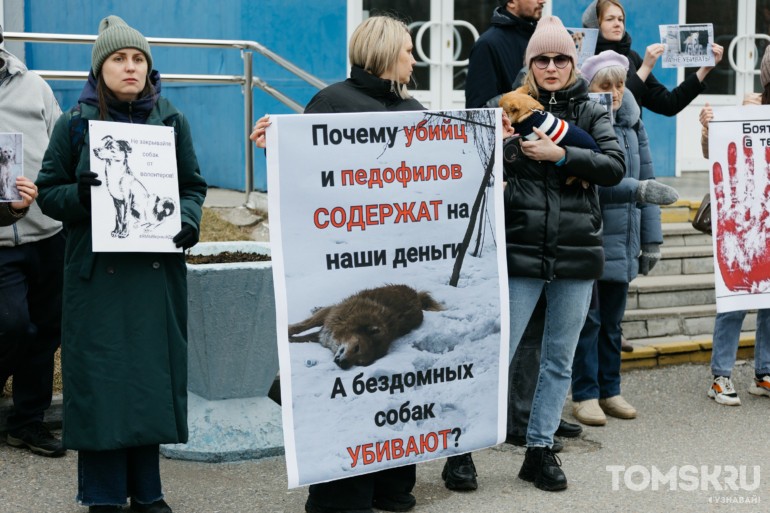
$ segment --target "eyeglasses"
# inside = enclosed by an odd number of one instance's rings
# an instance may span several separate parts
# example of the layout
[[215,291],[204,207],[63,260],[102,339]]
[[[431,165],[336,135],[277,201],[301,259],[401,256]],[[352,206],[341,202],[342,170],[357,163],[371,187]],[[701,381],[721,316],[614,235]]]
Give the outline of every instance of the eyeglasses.
[[552,61],[557,69],[561,69],[565,68],[569,64],[571,60],[569,56],[559,54],[553,57],[550,57],[543,55],[538,56],[533,59],[534,64],[540,69],[546,69]]

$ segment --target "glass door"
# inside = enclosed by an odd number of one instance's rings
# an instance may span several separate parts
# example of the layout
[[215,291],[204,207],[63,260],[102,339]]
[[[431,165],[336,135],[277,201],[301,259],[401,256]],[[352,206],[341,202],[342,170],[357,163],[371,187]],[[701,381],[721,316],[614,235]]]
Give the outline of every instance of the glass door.
[[410,92],[428,109],[442,109],[465,108],[464,88],[470,50],[479,34],[488,28],[492,12],[499,2],[495,0],[479,0],[472,2],[465,0],[348,0],[348,29],[349,35],[363,19],[376,14],[391,14],[401,18],[407,23],[415,46],[414,55],[417,62],[413,75],[414,82],[409,86]]
[[[677,116],[677,175],[684,171],[708,169],[708,161],[702,157],[699,134],[701,127],[697,116],[707,101],[712,106],[739,106],[747,92],[762,92],[759,80],[759,67],[764,50],[770,40],[770,0],[681,0],[681,23],[713,23],[716,42],[726,48],[722,62],[705,78],[709,88]],[[697,68],[679,69],[678,79],[680,83],[688,75],[696,72]]]

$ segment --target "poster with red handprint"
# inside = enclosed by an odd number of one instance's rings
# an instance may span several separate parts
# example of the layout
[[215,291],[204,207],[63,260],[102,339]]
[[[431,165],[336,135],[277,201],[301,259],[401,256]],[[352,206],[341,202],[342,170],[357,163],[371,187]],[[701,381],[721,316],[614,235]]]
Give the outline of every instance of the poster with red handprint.
[[709,124],[709,148],[711,177],[712,225],[715,265],[715,284],[718,312],[770,307],[770,105],[714,108],[714,117]]

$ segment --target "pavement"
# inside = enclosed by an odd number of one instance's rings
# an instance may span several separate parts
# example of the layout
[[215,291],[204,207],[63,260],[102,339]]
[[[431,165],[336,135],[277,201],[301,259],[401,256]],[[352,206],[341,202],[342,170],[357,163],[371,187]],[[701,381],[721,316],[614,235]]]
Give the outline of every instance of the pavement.
[[[473,453],[480,480],[478,491],[461,493],[446,490],[440,477],[444,459],[418,464],[415,513],[543,512],[560,511],[633,512],[770,511],[770,448],[765,431],[770,412],[770,398],[753,396],[745,392],[753,373],[752,360],[738,360],[733,375],[743,406],[735,407],[720,406],[706,396],[711,377],[707,362],[623,371],[623,396],[640,411],[637,420],[608,419],[606,427],[586,427],[578,439],[561,439],[566,449],[559,455],[570,486],[563,492],[543,492],[516,477],[524,456],[524,449],[504,444]],[[303,512],[308,487],[287,489],[286,469],[283,456],[235,463],[201,463],[161,458],[161,471],[167,500],[177,513]],[[75,502],[77,482],[77,457],[74,451],[59,459],[44,458],[7,445],[0,440],[0,513],[36,513],[43,512],[84,513],[88,510]],[[225,214],[266,228],[267,194],[211,188],[205,205]],[[681,178],[664,178],[660,180],[679,189],[682,199],[699,200],[708,188],[706,174]],[[568,400],[562,417],[572,422]]]
[[[770,411],[770,398],[750,395],[746,391],[753,372],[753,361],[738,361],[733,376],[743,405],[736,407],[720,406],[706,396],[711,377],[707,364],[692,364],[623,372],[623,394],[639,411],[638,419],[628,420],[609,418],[606,427],[587,427],[578,439],[562,439],[565,449],[559,456],[570,487],[562,492],[543,492],[516,477],[524,456],[524,449],[504,444],[474,453],[480,489],[462,493],[446,490],[440,477],[444,459],[418,464],[414,494],[418,501],[414,513],[505,513],[513,511],[540,513],[562,511],[679,513],[708,511],[757,512],[770,510],[770,450],[765,429]],[[253,512],[302,513],[308,487],[288,490],[284,458],[276,457],[261,460],[218,464],[161,459],[161,471],[166,499],[176,513],[249,513]],[[74,450],[58,460],[41,457],[0,442],[0,510],[4,513],[85,513],[87,509],[76,504],[77,458]],[[675,480],[663,483],[654,475],[670,475]],[[730,489],[730,477],[735,473],[737,490]],[[573,420],[566,406],[562,418]]]

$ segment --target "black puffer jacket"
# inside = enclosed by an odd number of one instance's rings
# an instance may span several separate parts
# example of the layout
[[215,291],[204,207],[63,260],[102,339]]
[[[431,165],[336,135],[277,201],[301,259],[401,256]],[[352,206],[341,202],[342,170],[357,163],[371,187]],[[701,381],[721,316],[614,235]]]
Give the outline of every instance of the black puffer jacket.
[[604,260],[602,244],[602,218],[596,186],[585,189],[577,182],[567,185],[566,178],[575,176],[595,185],[612,186],[619,183],[625,172],[624,156],[606,111],[596,103],[588,100],[586,80],[579,79],[577,83],[566,89],[553,93],[539,89],[539,101],[554,115],[578,125],[594,138],[602,153],[583,148],[566,147],[566,159],[562,167],[550,162],[540,162],[521,156],[511,164],[506,164],[505,214],[508,276],[539,278],[551,281],[556,278],[597,279],[602,275]]
[[347,80],[330,85],[317,93],[306,106],[304,113],[327,113],[354,112],[426,110],[415,98],[402,99],[393,89],[393,81],[382,79],[370,73],[359,67],[352,66],[350,76]]

